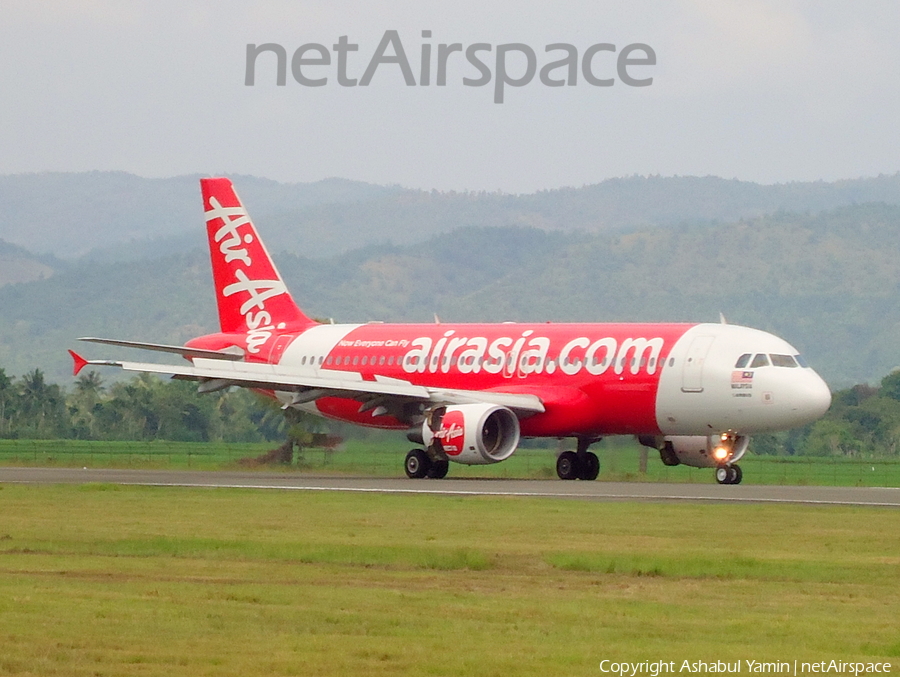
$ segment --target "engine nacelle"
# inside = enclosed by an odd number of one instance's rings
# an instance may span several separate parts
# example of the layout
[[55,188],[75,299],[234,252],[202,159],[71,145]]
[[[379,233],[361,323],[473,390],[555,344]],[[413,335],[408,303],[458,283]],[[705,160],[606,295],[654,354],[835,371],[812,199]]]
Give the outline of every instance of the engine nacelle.
[[664,445],[659,451],[664,464],[669,465],[675,465],[682,464],[694,467],[715,467],[732,464],[741,458],[747,450],[750,440],[747,436],[724,433],[720,435],[700,436],[668,436],[664,438]]
[[520,437],[520,429],[518,419],[512,411],[502,406],[478,403],[435,408],[428,413],[421,432],[425,446],[439,445],[449,460],[467,465],[488,464],[499,462],[509,458],[517,448]]

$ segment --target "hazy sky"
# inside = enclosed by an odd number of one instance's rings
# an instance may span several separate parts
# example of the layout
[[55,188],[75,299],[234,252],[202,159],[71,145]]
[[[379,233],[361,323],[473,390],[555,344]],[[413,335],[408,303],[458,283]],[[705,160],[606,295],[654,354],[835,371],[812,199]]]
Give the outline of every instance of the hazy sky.
[[[848,178],[898,172],[900,165],[900,6],[895,0],[789,2],[784,0],[672,0],[513,2],[425,0],[372,3],[337,0],[272,2],[135,0],[0,0],[0,172],[124,170],[148,177],[192,173],[243,173],[287,181],[311,181],[333,176],[420,188],[524,191],[590,183],[629,174],[714,175],[764,182]],[[360,79],[386,30],[397,30],[418,84],[422,44],[431,44],[433,62],[440,43],[489,43],[494,49],[479,55],[495,72],[496,45],[522,42],[535,50],[538,69],[565,54],[544,52],[545,45],[569,42],[582,55],[590,45],[644,43],[655,51],[657,64],[631,68],[636,78],[653,77],[650,87],[629,87],[618,79],[614,54],[599,52],[595,58],[596,77],[617,78],[611,88],[588,85],[579,69],[576,86],[547,87],[537,77],[527,86],[505,89],[505,103],[494,104],[494,86],[463,86],[463,78],[479,78],[479,71],[458,52],[447,57],[447,85],[406,86],[398,64],[381,64],[367,87],[338,85],[335,51],[330,66],[303,66],[310,77],[328,77],[326,86],[306,87],[293,80],[289,63],[286,86],[275,85],[274,54],[259,57],[255,86],[244,85],[246,44],[279,43],[290,57],[301,44],[320,43],[330,49],[343,34],[360,48],[348,54],[347,77]],[[526,57],[509,54],[508,76],[523,75]]]

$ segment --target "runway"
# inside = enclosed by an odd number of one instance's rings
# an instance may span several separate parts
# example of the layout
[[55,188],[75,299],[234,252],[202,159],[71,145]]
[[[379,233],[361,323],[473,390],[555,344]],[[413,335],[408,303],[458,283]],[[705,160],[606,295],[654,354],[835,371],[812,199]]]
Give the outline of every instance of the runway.
[[478,479],[415,480],[389,478],[333,477],[278,473],[105,469],[38,468],[0,468],[0,483],[39,484],[69,484],[102,483],[145,486],[215,488],[234,488],[259,490],[321,491],[462,496],[500,496],[615,501],[749,503],[863,506],[900,508],[900,488],[830,487],[796,486],[636,483],[545,480]]

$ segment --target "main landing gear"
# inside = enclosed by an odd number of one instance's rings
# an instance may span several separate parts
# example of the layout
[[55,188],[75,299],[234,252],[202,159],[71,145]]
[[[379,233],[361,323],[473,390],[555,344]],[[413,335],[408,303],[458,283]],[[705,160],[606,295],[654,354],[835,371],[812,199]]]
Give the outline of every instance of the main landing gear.
[[437,479],[442,479],[447,475],[449,468],[449,463],[446,459],[440,460],[433,460],[425,450],[416,448],[411,450],[406,457],[404,466],[406,474],[410,479],[420,479],[424,478]]
[[577,438],[577,451],[566,451],[561,453],[557,460],[556,468],[558,477],[564,480],[573,480],[578,479],[591,481],[596,479],[599,473],[600,465],[597,455],[587,450],[591,443],[597,442],[599,438]]
[[742,479],[742,469],[736,464],[718,466],[715,471],[715,475],[716,479],[719,484],[740,484]]

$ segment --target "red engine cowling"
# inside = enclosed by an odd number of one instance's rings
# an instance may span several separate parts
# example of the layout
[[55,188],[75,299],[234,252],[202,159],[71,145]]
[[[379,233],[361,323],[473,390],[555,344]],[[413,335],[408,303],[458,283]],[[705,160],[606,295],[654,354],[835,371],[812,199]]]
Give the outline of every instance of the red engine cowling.
[[429,413],[423,426],[422,435],[425,446],[439,444],[449,460],[467,465],[488,464],[499,462],[509,458],[517,448],[520,437],[519,421],[512,411],[502,406],[478,403],[435,408]]
[[740,459],[747,450],[750,440],[747,436],[724,433],[720,435],[702,436],[668,436],[664,438],[664,445],[660,452],[663,462],[667,465],[675,465],[682,464],[694,467],[715,467],[731,464]]

